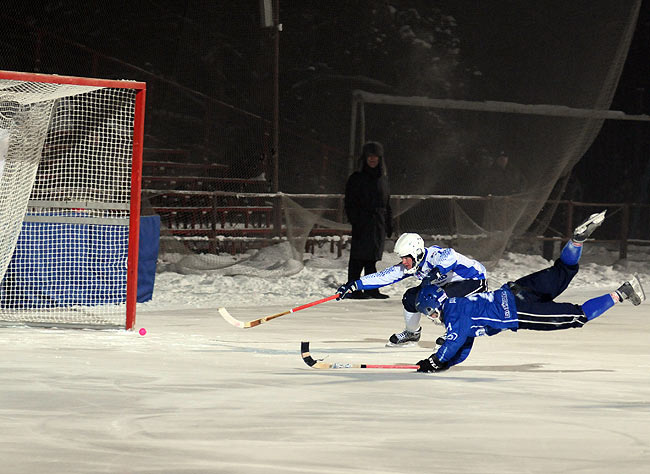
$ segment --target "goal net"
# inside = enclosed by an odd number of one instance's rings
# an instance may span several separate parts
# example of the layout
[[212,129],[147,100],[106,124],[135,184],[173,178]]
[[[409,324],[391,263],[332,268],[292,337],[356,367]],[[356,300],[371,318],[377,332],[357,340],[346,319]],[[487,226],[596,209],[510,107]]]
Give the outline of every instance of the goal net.
[[139,177],[141,163],[145,84],[141,83],[7,72],[0,73],[0,220],[3,230],[0,236],[0,320],[4,322],[49,326],[105,327],[131,328],[134,323],[137,286],[137,255],[139,220]]

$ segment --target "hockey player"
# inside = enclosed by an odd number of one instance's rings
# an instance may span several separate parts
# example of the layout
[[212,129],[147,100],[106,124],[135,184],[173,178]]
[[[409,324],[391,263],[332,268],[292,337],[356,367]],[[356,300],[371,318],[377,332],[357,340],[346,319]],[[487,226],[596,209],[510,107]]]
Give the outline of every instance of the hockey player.
[[536,272],[504,285],[495,291],[464,297],[449,298],[444,292],[434,287],[426,287],[419,295],[416,308],[431,318],[439,318],[446,327],[444,342],[431,356],[418,362],[420,372],[434,372],[444,370],[465,360],[471,351],[475,337],[486,335],[491,336],[508,329],[515,331],[519,329],[540,330],[546,331],[581,327],[603,313],[615,304],[629,299],[634,305],[639,305],[646,297],[637,276],[621,285],[616,291],[588,300],[583,304],[559,303],[552,301],[565,290],[578,271],[583,242],[603,221],[606,215],[604,211],[593,215],[574,230],[574,235],[562,250],[560,258],[549,268]]
[[391,335],[387,344],[389,346],[403,346],[419,341],[421,334],[420,320],[421,315],[416,308],[417,296],[423,288],[432,285],[443,288],[448,296],[465,296],[487,291],[486,269],[482,264],[457,252],[451,248],[443,248],[436,246],[425,248],[424,241],[420,235],[413,233],[405,233],[400,236],[395,245],[394,250],[401,258],[401,263],[390,267],[380,272],[367,275],[343,285],[337,290],[342,300],[357,290],[372,290],[398,282],[412,275],[423,282],[418,286],[408,289],[404,294],[402,300],[404,311],[405,329],[401,332]]

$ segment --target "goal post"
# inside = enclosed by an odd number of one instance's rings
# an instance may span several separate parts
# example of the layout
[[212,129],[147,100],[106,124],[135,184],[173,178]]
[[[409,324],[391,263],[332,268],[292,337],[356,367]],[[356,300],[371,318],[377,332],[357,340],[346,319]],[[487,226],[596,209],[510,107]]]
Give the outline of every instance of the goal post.
[[146,84],[141,82],[0,71],[0,221],[3,230],[0,234],[0,322],[42,326],[134,328],[137,294],[140,203]]

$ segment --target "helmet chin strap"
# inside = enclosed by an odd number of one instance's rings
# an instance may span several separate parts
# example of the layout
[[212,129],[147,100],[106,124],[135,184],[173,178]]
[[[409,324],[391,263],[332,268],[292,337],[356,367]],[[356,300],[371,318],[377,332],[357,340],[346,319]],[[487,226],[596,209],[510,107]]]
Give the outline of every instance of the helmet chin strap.
[[435,323],[433,324],[439,325],[443,325],[442,321],[440,319],[440,309],[438,308],[433,311],[431,315],[426,315],[428,319],[429,319]]
[[414,265],[409,269],[404,271],[405,274],[410,275],[415,273],[417,269],[418,268]]

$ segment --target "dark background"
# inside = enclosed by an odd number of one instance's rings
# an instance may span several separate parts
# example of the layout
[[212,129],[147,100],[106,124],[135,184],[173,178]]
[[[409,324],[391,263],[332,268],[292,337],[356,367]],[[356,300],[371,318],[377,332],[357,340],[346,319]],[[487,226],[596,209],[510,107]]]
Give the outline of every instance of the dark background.
[[[85,1],[3,2],[4,33],[0,39],[0,69],[139,80],[148,82],[147,145],[209,147],[216,133],[200,129],[207,119],[227,123],[222,132],[232,145],[218,148],[219,152],[205,152],[200,159],[211,161],[241,160],[241,154],[250,154],[250,170],[240,169],[240,174],[256,174],[258,156],[270,153],[270,125],[273,113],[273,38],[271,30],[260,27],[259,0],[230,2],[174,1],[106,2]],[[286,135],[280,145],[281,155],[294,149],[321,148],[342,159],[347,153],[350,90],[357,88],[384,93],[478,100],[526,100],[514,90],[510,98],[499,97],[489,84],[503,82],[518,73],[516,64],[506,62],[502,68],[493,68],[499,53],[526,54],[518,43],[506,40],[512,32],[506,17],[522,18],[534,27],[534,18],[553,5],[513,1],[496,2],[489,7],[466,9],[468,2],[393,1],[420,38],[428,31],[437,31],[432,50],[416,60],[403,56],[402,30],[373,13],[386,5],[386,1],[280,1],[280,20],[285,27],[280,36],[280,127],[298,137],[294,145]],[[589,202],[648,202],[650,167],[648,162],[649,136],[647,123],[606,121],[597,139],[573,171],[566,197]],[[645,0],[611,109],[633,114],[650,114],[648,91],[650,84],[650,10]],[[435,72],[422,69],[434,54],[437,59]],[[248,121],[256,124],[242,137],[235,131],[248,127]],[[493,70],[489,82],[475,72]],[[368,40],[377,37],[378,26],[382,42]]]

